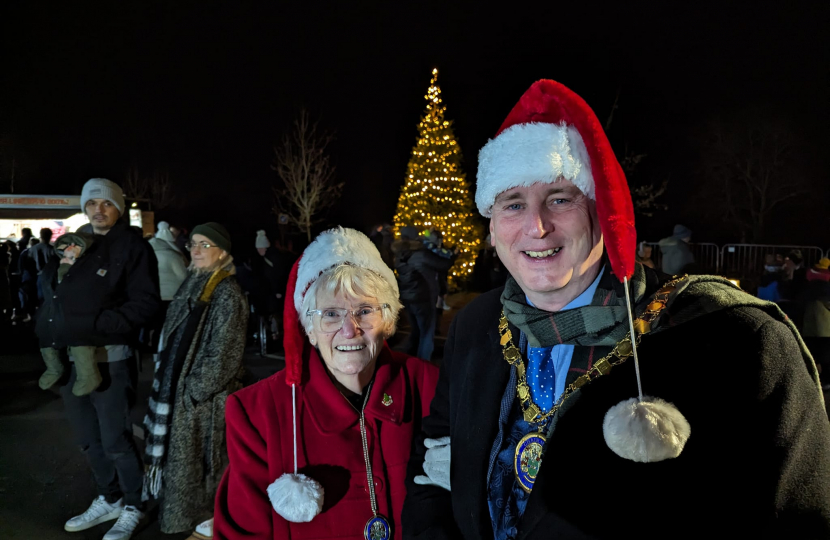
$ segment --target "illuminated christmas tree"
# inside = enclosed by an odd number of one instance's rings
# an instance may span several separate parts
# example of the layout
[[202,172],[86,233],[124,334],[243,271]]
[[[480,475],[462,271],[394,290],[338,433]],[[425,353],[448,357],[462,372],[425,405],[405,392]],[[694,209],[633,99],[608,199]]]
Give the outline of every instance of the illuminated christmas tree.
[[459,247],[459,256],[448,274],[449,285],[455,288],[466,278],[471,277],[477,253],[482,240],[481,227],[476,218],[473,201],[470,196],[469,187],[461,168],[462,155],[452,129],[452,123],[445,119],[445,107],[440,96],[441,91],[437,84],[438,71],[434,68],[427,95],[426,110],[419,124],[419,135],[408,164],[406,180],[401,190],[394,222],[397,232],[403,226],[413,226],[421,230],[433,229],[443,232],[444,246],[450,248]]

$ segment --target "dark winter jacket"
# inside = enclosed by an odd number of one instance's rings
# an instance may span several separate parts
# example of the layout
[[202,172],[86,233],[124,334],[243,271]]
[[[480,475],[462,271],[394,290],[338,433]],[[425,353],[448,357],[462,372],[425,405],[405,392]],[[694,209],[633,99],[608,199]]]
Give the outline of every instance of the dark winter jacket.
[[27,248],[21,252],[18,262],[18,272],[21,277],[21,283],[22,283],[37,279],[37,270],[35,260],[30,256],[31,248]]
[[29,249],[29,254],[35,262],[36,267],[39,274],[45,271],[50,263],[58,259],[55,249],[51,244],[42,241]]
[[396,241],[391,247],[395,256],[395,269],[397,273],[401,301],[406,304],[425,303],[435,304],[439,293],[439,276],[443,273],[447,272],[454,262],[455,257],[447,258],[440,256],[426,248],[420,240],[409,240],[404,238]]
[[156,257],[148,243],[124,222],[118,222],[105,236],[97,235],[90,251],[78,259],[59,284],[56,279],[60,261],[54,258],[43,271],[42,284],[45,301],[37,313],[36,331],[42,346],[57,347],[88,345],[129,345],[135,343],[139,330],[153,322],[161,305]]
[[256,290],[252,300],[255,309],[260,315],[280,314],[283,308],[288,276],[297,256],[290,252],[270,246],[263,257],[258,254],[253,255],[251,267],[256,277]]
[[[578,390],[554,418],[555,428],[547,444],[543,463],[518,528],[518,539],[661,538],[830,538],[830,427],[815,380],[811,378],[793,332],[758,308],[726,308],[644,337],[638,350],[644,393],[673,402],[691,425],[691,436],[679,457],[655,463],[638,463],[621,458],[609,449],[603,438],[603,420],[610,407],[637,395],[634,361],[629,361]],[[499,342],[498,319],[502,308],[499,289],[480,295],[454,318],[446,344],[438,387],[423,429],[428,438],[451,436],[451,491],[413,483],[414,475],[422,474],[425,446],[416,443],[410,463],[403,519],[405,539],[488,539],[494,537],[487,499],[489,454],[499,428],[500,406],[511,372]],[[653,281],[654,271],[645,270]]]

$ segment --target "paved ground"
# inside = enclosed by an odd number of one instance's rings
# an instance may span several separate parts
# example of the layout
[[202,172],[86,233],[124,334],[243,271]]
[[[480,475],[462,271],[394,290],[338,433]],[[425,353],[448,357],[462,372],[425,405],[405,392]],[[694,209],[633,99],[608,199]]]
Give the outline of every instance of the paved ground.
[[[37,380],[44,368],[29,328],[0,326],[0,540],[100,540],[111,525],[107,524],[78,533],[68,533],[63,530],[64,520],[84,510],[96,495],[94,483],[83,458],[72,442],[72,436],[64,414],[62,401],[56,392],[39,390]],[[246,353],[244,362],[247,369],[246,384],[266,378],[285,366],[281,354],[261,356],[253,345]],[[133,423],[141,425],[152,380],[152,367],[148,357],[139,376],[137,405],[133,410]],[[149,518],[143,529],[133,537],[137,540],[167,539],[178,540],[189,535],[162,535],[151,508]],[[436,340],[435,359],[440,360],[445,335],[458,308],[444,313]],[[394,348],[399,348],[407,335],[407,323],[403,320],[398,334],[389,343]],[[449,299],[450,304],[460,307],[475,295],[457,295]]]

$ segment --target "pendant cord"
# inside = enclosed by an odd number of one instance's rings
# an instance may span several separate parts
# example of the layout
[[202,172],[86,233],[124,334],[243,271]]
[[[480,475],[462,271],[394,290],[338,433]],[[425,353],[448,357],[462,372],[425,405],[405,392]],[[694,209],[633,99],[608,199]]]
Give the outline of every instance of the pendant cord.
[[296,406],[296,392],[295,394],[296,385],[292,383],[292,405],[293,427],[293,437],[294,459],[294,474],[296,475],[298,470],[297,463],[297,429]]
[[360,426],[360,431],[367,476],[367,486],[369,493],[371,506],[373,517],[377,517],[377,506],[375,494],[371,462],[369,454],[364,411],[374,382],[374,378],[369,384],[365,395],[363,404],[359,412]]
[[623,282],[625,291],[626,302],[628,311],[628,315],[631,345],[632,347],[634,362],[640,402],[643,402],[643,395],[638,358],[636,342],[636,336],[633,321],[633,312],[630,297],[630,293],[628,279],[624,278]]
[[365,423],[365,418],[362,409],[360,412],[360,429],[367,475],[368,488],[373,516],[377,516],[377,508],[372,471],[369,454]]

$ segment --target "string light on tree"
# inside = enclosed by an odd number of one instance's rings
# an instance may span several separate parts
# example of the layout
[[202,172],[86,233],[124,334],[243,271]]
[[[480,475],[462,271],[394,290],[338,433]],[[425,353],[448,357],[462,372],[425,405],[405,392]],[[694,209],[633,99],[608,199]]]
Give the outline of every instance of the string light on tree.
[[408,164],[406,179],[401,191],[394,220],[397,235],[402,226],[413,226],[421,230],[432,227],[442,232],[446,247],[459,247],[459,256],[448,274],[449,283],[454,286],[472,275],[476,257],[481,241],[481,227],[477,220],[469,188],[461,168],[462,155],[453,131],[451,122],[445,119],[446,108],[442,102],[440,89],[437,84],[438,69],[434,69],[426,96],[426,109],[418,127],[419,134]]

